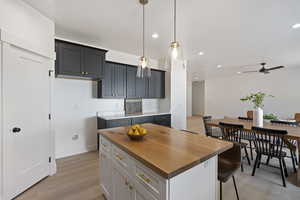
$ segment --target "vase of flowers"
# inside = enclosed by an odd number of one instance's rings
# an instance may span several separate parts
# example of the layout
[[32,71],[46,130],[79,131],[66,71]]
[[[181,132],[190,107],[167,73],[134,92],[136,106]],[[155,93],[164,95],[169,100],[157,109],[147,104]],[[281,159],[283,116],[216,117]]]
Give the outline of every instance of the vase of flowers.
[[239,99],[244,102],[247,101],[248,101],[252,103],[254,107],[254,118],[253,120],[254,126],[262,127],[263,125],[264,117],[263,110],[264,104],[263,104],[266,97],[274,97],[274,96],[266,94],[266,93],[259,92],[257,93],[253,93],[246,97]]

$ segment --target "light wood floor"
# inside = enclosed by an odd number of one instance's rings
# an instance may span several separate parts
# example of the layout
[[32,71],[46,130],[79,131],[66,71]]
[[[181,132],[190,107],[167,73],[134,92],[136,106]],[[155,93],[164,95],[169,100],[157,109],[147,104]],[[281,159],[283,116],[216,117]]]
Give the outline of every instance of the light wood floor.
[[[18,200],[104,200],[99,187],[99,167],[98,152],[91,152],[63,159],[57,161],[58,168],[58,172],[55,176],[49,177],[45,179],[15,199]],[[282,187],[281,179],[279,170],[263,166],[259,169],[258,169],[255,177],[251,177],[252,167],[245,164],[245,173],[238,172],[236,175],[236,179],[241,200],[300,200],[300,188],[294,186],[287,182],[287,188]],[[188,129],[195,132],[204,133],[201,117],[191,117],[188,121]],[[236,199],[233,186],[232,179],[223,185],[223,200],[234,200]],[[274,158],[271,164],[277,165],[276,160]],[[291,168],[289,168],[289,172],[291,172]]]

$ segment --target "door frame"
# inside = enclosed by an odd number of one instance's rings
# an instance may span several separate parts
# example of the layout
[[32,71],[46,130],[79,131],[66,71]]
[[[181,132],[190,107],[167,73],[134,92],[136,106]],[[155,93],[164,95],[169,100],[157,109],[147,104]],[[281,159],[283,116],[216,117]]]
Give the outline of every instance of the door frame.
[[[49,66],[49,70],[53,71],[49,77],[49,94],[50,92],[49,109],[52,116],[50,121],[49,119],[49,147],[50,145],[49,152],[49,157],[51,157],[51,163],[49,163],[49,176],[55,175],[57,168],[56,170],[55,147],[55,136],[54,127],[53,104],[53,98],[54,90],[53,92],[54,80],[54,73],[55,51],[46,53],[39,48],[32,44],[30,44],[25,40],[16,36],[13,34],[7,32],[0,29],[0,128],[1,132],[0,137],[0,199],[6,200],[5,197],[6,193],[4,190],[4,164],[6,148],[5,144],[6,144],[3,127],[3,93],[2,95],[3,87],[2,83],[3,57],[3,49],[4,45],[8,45],[8,46],[12,45],[42,57],[46,59]],[[54,43],[54,37],[53,40]]]

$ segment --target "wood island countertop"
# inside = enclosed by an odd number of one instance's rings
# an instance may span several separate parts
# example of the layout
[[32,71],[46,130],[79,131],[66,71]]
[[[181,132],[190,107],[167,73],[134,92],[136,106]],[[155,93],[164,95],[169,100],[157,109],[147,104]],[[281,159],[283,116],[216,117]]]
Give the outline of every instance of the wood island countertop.
[[169,179],[207,160],[212,157],[221,153],[231,148],[233,145],[232,143],[200,135],[188,134],[184,132],[174,129],[158,125],[150,124],[143,124],[142,127],[146,128],[148,132],[143,141],[132,141],[128,138],[127,133],[129,127],[123,127],[99,130],[97,132],[139,161],[163,177]]

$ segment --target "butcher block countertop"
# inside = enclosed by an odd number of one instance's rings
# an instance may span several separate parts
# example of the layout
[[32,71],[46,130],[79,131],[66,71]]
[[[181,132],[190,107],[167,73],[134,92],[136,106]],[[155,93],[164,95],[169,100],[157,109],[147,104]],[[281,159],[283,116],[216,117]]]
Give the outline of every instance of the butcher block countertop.
[[232,143],[199,135],[190,134],[174,129],[158,125],[150,124],[143,124],[142,127],[146,128],[148,132],[143,141],[132,141],[126,136],[129,127],[125,127],[106,129],[98,130],[98,133],[139,161],[163,177],[169,179],[223,152],[231,148],[233,145]]

